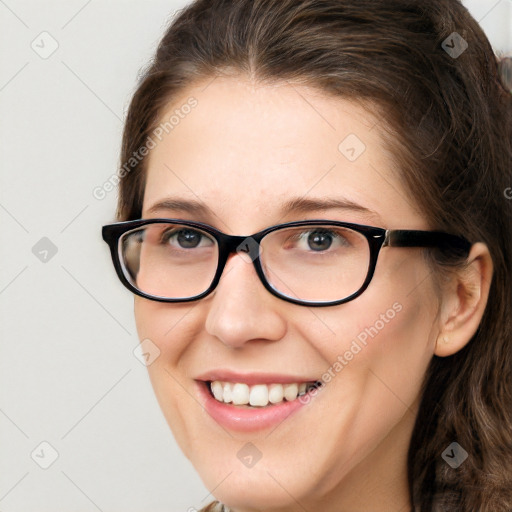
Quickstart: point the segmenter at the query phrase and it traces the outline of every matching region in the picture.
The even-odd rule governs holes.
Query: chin
[[[330,478],[322,478],[321,482],[315,480],[315,475],[325,475],[325,470],[318,466],[301,462],[308,459],[312,462],[311,452],[290,456],[275,450],[278,446],[263,448],[261,458],[250,467],[246,466],[241,459],[255,448],[249,448],[249,442],[230,439],[223,444],[215,442],[215,449],[205,443],[200,446],[195,446],[191,461],[204,484],[216,499],[229,507],[240,511],[289,509],[297,506],[297,501],[305,506],[305,500],[324,495],[330,491],[327,487],[334,483]],[[272,448],[273,456],[268,453]]]

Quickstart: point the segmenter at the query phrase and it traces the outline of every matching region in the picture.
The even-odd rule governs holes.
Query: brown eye
[[[307,239],[309,249],[310,247],[314,251],[324,251],[330,248],[332,244],[333,238],[332,234],[325,232],[317,231],[310,233]]]
[[[162,243],[171,243],[172,246],[177,244],[180,248],[187,249],[193,249],[198,247],[201,245],[211,245],[212,241],[201,232],[191,229],[173,229],[165,232],[162,236]]]

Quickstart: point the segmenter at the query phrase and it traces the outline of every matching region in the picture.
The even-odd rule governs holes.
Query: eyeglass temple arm
[[[468,254],[472,245],[468,240],[463,237],[443,232],[435,231],[401,230],[386,230],[383,246],[402,247],[435,247],[444,250],[453,250],[464,255]]]

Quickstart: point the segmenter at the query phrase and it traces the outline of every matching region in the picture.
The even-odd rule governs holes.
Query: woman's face
[[[197,302],[168,304],[135,297],[135,315],[140,340],[150,339],[161,353],[148,368],[158,401],[179,444],[215,497],[237,510],[319,510],[331,510],[329,503],[352,510],[407,510],[406,453],[416,413],[420,386],[433,352],[438,331],[436,298],[431,273],[418,248],[383,248],[371,284],[363,294],[351,302],[335,306],[315,308],[288,303],[270,294],[263,286],[246,254],[231,254],[217,289]],[[230,235],[250,235],[275,224],[310,219],[345,221],[393,229],[429,229],[394,172],[391,158],[381,145],[379,121],[353,102],[332,98],[304,86],[290,85],[256,86],[244,78],[219,78],[188,89],[162,116],[163,123],[177,110],[183,114],[149,154],[142,218],[167,217],[204,222]],[[282,383],[292,393],[295,384],[323,380],[324,388],[294,400],[258,407],[223,404],[210,395],[208,381],[254,385]],[[362,206],[283,210],[284,205],[298,199],[316,201],[347,201]],[[170,199],[201,204],[205,209],[153,208],[157,203]],[[191,96],[198,101],[194,108],[180,109]],[[279,400],[280,387],[272,386],[273,391]]]

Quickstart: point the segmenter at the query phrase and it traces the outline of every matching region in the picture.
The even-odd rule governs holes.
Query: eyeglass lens
[[[264,275],[271,287],[281,294],[295,299],[314,302],[326,302],[340,300],[351,295],[360,289],[367,275],[370,259],[369,243],[364,235],[350,228],[327,225],[285,227],[271,232],[264,237],[260,244],[259,258]],[[169,223],[157,223],[146,225],[123,234],[120,240],[119,250],[124,273],[133,286],[147,294],[161,298],[184,299],[199,295],[209,288],[217,271],[219,256],[219,247],[216,239],[209,233],[195,227]]]

